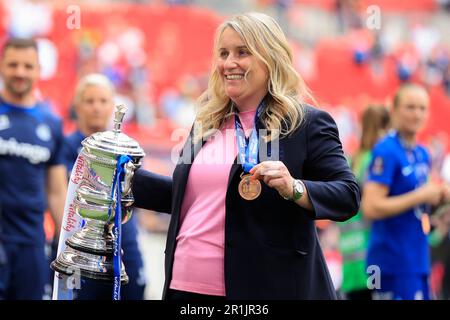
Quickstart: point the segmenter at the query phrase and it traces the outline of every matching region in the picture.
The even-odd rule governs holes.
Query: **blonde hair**
[[[266,97],[266,107],[260,118],[268,132],[266,139],[272,140],[280,134],[287,135],[296,130],[303,120],[305,111],[301,101],[304,97],[314,100],[302,78],[295,70],[293,64],[293,55],[283,31],[274,19],[264,14],[252,12],[235,16],[221,24],[216,31],[214,47],[214,62],[207,89],[200,97],[198,101],[198,111],[194,127],[194,140],[198,141],[207,137],[215,130],[219,129],[228,118],[234,114],[232,101],[225,93],[222,79],[217,69],[216,63],[220,38],[227,28],[231,28],[239,34],[249,51],[267,67],[268,73],[268,93]]]
[[[81,101],[83,94],[86,88],[90,86],[97,86],[107,88],[110,92],[113,97],[115,90],[113,83],[105,76],[101,74],[97,73],[93,73],[85,76],[80,79],[75,89],[74,104],[79,105]]]

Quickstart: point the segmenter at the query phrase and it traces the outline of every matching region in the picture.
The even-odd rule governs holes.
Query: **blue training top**
[[[61,156],[63,139],[62,126],[61,120],[49,112],[46,107],[38,103],[31,108],[27,108],[7,103],[0,98],[0,176],[2,180],[0,187],[0,239],[6,242],[41,245],[45,243],[45,235],[43,226],[44,212],[47,207],[46,189],[47,175],[47,170],[50,166],[62,164]]]
[[[423,231],[421,222],[422,214],[429,211],[428,205],[420,205],[393,217],[373,221],[367,259],[368,265],[378,265],[383,274],[391,275],[400,274],[404,275],[417,274],[428,274],[430,270],[430,261],[427,237]],[[389,188],[389,196],[398,196],[412,191],[426,183],[430,170],[430,158],[425,148],[419,145],[408,147],[401,139],[397,131],[392,131],[374,146],[372,161],[369,168],[369,175],[368,180],[385,185]]]

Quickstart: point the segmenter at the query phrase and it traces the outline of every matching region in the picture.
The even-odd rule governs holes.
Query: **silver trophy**
[[[80,153],[85,158],[85,163],[82,180],[77,190],[73,204],[76,213],[80,215],[85,221],[83,228],[72,235],[66,242],[67,247],[51,264],[52,269],[63,274],[70,275],[77,271],[82,276],[92,279],[113,282],[114,277],[113,262],[113,251],[115,236],[112,231],[114,224],[115,207],[120,204],[122,211],[122,224],[127,222],[131,216],[133,199],[131,192],[131,180],[135,170],[141,165],[141,160],[145,155],[143,150],[136,141],[121,132],[121,126],[126,110],[126,106],[120,105],[116,107],[114,119],[114,130],[96,133],[82,141],[83,148]],[[117,158],[121,155],[128,155],[133,159],[124,165],[125,174],[123,181],[117,181],[122,185],[121,203],[116,203],[113,196],[113,183],[116,172]],[[121,283],[127,283],[128,279],[123,262],[122,264],[121,275]]]

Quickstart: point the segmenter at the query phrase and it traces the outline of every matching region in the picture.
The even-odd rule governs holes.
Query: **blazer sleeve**
[[[315,109],[309,115],[309,119],[306,130],[307,132],[307,158],[304,169],[304,182],[311,202],[314,209],[314,219],[328,219],[338,221],[343,221],[349,219],[358,212],[361,198],[361,191],[354,175],[350,169],[343,152],[336,124],[329,114],[323,111]]]
[[[170,177],[159,175],[139,168],[134,175],[132,185],[132,191],[134,198],[134,206],[140,208],[167,213],[171,213],[172,187],[172,178]]]

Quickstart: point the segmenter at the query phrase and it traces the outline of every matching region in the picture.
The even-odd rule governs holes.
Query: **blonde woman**
[[[279,25],[269,16],[257,12],[235,16],[218,27],[214,49],[214,64],[207,91],[199,98],[199,109],[192,133],[186,143],[172,177],[165,177],[141,170],[136,171],[133,187],[136,206],[172,214],[166,249],[166,280],[163,297],[169,299],[221,300],[226,299],[335,299],[336,295],[318,242],[314,223],[315,219],[346,220],[359,210],[360,190],[343,154],[335,123],[328,114],[308,106],[301,101],[308,96],[305,85],[293,67],[291,50]]]

